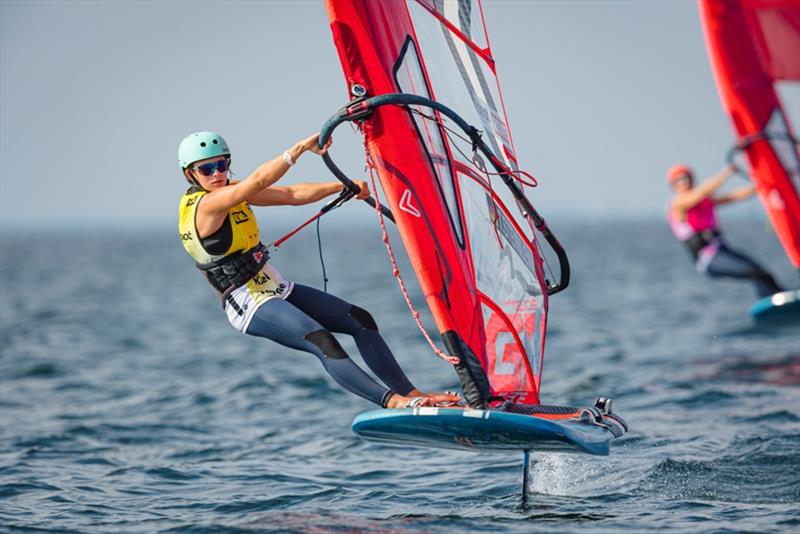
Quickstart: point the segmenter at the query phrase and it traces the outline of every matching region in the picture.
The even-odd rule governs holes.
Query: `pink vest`
[[[671,208],[668,212],[668,219],[673,232],[677,239],[687,245],[696,262],[696,268],[704,273],[719,249],[722,243],[719,237],[713,200],[706,198],[687,212],[686,222],[674,218]]]
[[[695,234],[707,230],[717,230],[717,223],[715,215],[714,203],[710,198],[706,198],[692,208],[687,211],[687,216],[686,221],[681,221],[675,218],[671,209],[669,209],[668,218],[671,227],[674,234],[679,241],[685,241]]]

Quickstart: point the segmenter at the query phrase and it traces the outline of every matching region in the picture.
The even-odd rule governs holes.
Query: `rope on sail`
[[[459,358],[447,354],[437,347],[425,328],[420,319],[420,313],[414,306],[401,275],[390,241],[386,228],[383,211],[380,208],[380,203],[376,203],[376,211],[378,214],[382,235],[393,270],[393,275],[397,281],[411,313],[418,327],[431,348],[436,355],[449,363],[454,365],[460,363]],[[375,167],[368,152],[366,152],[366,162],[370,183],[374,198],[379,198],[378,195],[377,183],[375,177]]]

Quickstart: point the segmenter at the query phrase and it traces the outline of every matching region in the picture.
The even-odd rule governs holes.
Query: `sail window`
[[[450,221],[456,235],[460,247],[464,248],[464,239],[453,175],[446,145],[440,124],[436,121],[428,119],[418,113],[411,113],[419,137],[424,144],[428,158],[438,182],[439,188],[447,206]],[[394,68],[395,81],[402,92],[433,99],[424,76],[418,55],[412,39],[407,38],[399,59]],[[435,112],[428,109],[419,111],[430,117]]]

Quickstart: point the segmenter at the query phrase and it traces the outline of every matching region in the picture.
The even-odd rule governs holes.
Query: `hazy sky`
[[[1,1],[0,8],[0,217],[5,228],[29,224],[143,226],[175,225],[178,198],[185,187],[176,159],[177,144],[187,133],[205,128],[220,131],[232,146],[235,169],[242,178],[256,166],[318,129],[346,100],[346,88],[321,1],[172,2],[72,1]],[[535,202],[545,216],[587,218],[605,215],[661,216],[667,196],[663,173],[675,160],[689,161],[704,176],[720,168],[734,136],[720,106],[705,52],[696,5],[694,1],[488,1],[485,5],[487,25],[521,166],[540,178]],[[337,131],[334,159],[355,176],[364,166],[361,145],[344,127]],[[331,179],[315,155],[307,154],[283,183]],[[311,209],[273,209],[275,217],[299,221]],[[336,217],[368,217],[367,207],[352,206]]]

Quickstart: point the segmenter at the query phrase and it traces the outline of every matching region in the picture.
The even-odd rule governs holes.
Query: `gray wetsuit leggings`
[[[361,397],[383,406],[393,392],[407,395],[414,387],[401,368],[380,334],[373,318],[367,311],[332,295],[304,285],[296,284],[286,300],[275,298],[264,303],[256,312],[249,324],[246,334],[267,338],[287,347],[311,353],[317,356],[330,376],[345,389]],[[377,383],[351,360],[331,332],[351,335],[366,364],[388,387]]]
[[[749,279],[753,284],[759,298],[763,298],[783,290],[768,272],[752,259],[745,255],[728,248],[726,244],[722,244],[708,265],[706,270],[711,277],[726,277],[742,279]]]

